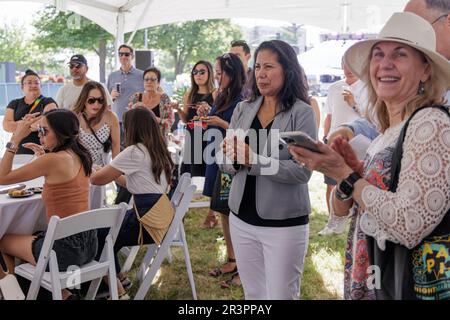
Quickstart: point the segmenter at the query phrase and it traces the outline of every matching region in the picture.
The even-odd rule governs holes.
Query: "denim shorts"
[[[67,271],[69,266],[81,266],[90,262],[95,258],[98,246],[97,234],[97,230],[90,230],[57,240],[54,242],[53,249],[56,254],[58,262],[59,270],[61,272]],[[37,263],[45,239],[46,231],[39,231],[34,234],[36,237],[32,244],[32,253]],[[47,270],[48,272],[48,265]]]

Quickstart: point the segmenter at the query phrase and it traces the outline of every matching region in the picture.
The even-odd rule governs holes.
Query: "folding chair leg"
[[[147,246],[147,250],[145,255],[140,265],[139,270],[137,273],[137,278],[139,283],[141,283],[148,271],[149,266],[158,248],[159,247],[155,244],[151,244]]]
[[[134,246],[130,248],[128,255],[120,271],[123,273],[127,273],[131,268],[136,257],[139,251],[140,247],[138,246]]]
[[[157,254],[154,260],[151,264],[143,279],[137,292],[134,299],[137,300],[143,300],[145,297],[157,272],[159,269],[165,257],[165,255],[159,255]],[[163,249],[163,247],[160,247],[159,250],[167,250],[167,247]],[[167,246],[169,245],[168,243]]]
[[[167,253],[167,258],[169,263],[172,264],[173,258],[170,246]]]
[[[59,273],[59,268],[57,263],[57,259],[55,251],[52,250],[50,254],[49,266],[52,284],[52,296],[53,300],[62,300],[61,283],[60,284]]]
[[[106,240],[107,250],[107,261],[111,261],[109,265],[109,282],[110,296],[112,300],[118,300],[118,296],[117,277],[116,272],[115,265],[112,261],[114,261],[113,241],[112,240],[111,235],[108,235]]]
[[[181,226],[180,231],[182,241],[183,245],[183,250],[186,266],[188,277],[190,284],[193,297],[194,300],[197,300],[197,296],[195,284],[193,274],[190,258],[189,252],[186,240],[185,232],[183,226]]]
[[[94,300],[96,296],[98,289],[102,280],[102,278],[98,278],[91,281],[88,291],[85,297],[86,300]]]

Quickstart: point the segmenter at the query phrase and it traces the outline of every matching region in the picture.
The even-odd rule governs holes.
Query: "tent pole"
[[[116,32],[115,47],[116,67],[116,69],[119,65],[119,60],[118,49],[120,45],[124,43],[124,12],[120,11],[119,11],[117,15],[117,27]]]

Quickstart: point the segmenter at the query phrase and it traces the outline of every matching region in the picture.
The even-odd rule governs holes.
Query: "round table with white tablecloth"
[[[0,239],[5,234],[9,233],[18,234],[31,234],[35,231],[41,230],[45,230],[47,225],[45,211],[45,207],[40,194],[36,194],[30,197],[24,198],[12,198],[7,195],[9,194],[0,194]],[[25,183],[27,188],[36,187],[42,187],[44,180],[43,176]]]

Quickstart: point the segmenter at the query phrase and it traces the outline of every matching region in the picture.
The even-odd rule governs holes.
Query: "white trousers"
[[[231,213],[230,218],[230,231],[238,268],[246,300],[294,300],[299,299],[301,278],[303,270],[303,266],[309,241],[309,225],[276,228],[253,226],[241,220]]]

